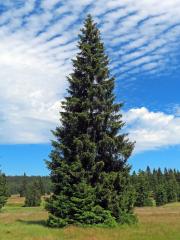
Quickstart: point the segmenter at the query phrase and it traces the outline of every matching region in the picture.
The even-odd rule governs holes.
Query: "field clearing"
[[[8,201],[7,205],[3,209],[0,214],[0,240],[71,240],[118,240],[122,239],[127,240],[180,240],[180,203],[175,203],[160,207],[153,207],[139,208],[135,209],[136,214],[138,215],[139,223],[133,226],[120,226],[116,228],[108,229],[110,228],[83,228],[71,226],[64,229],[54,229],[48,228],[45,224],[48,214],[42,207],[34,207],[28,208],[23,207],[24,199],[17,196],[12,196]]]

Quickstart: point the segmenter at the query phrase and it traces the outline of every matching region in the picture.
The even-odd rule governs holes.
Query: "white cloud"
[[[124,120],[126,121],[130,139],[136,142],[135,152],[147,151],[148,150],[157,149],[163,147],[168,147],[174,145],[180,145],[180,118],[176,116],[166,114],[162,112],[150,112],[147,108],[143,107],[142,108],[132,109],[125,113],[124,114]]]
[[[3,4],[9,9],[1,14],[0,23],[0,110],[1,113],[0,143],[27,143],[48,142],[50,130],[57,123],[58,115],[57,103],[64,97],[67,84],[65,76],[71,71],[71,59],[76,55],[76,39],[84,17],[89,11],[98,22],[106,48],[112,60],[111,68],[116,68],[114,73],[121,74],[121,77],[126,77],[128,73],[135,74],[146,71],[150,74],[167,67],[167,59],[170,54],[176,54],[179,41],[176,41],[180,35],[179,27],[180,19],[180,0],[149,1],[145,0],[140,1],[128,0],[119,1],[115,0],[108,1],[104,0],[95,1],[91,0],[42,0],[39,9],[36,5],[34,0],[22,1],[22,6],[17,8],[15,1],[3,1]],[[118,67],[120,63],[124,65],[120,68]],[[12,133],[10,139],[8,132]],[[130,78],[129,81],[131,81],[136,78]]]

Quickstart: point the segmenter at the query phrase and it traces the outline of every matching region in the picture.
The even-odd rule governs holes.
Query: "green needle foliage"
[[[0,209],[4,206],[8,198],[7,187],[6,181],[6,177],[0,170]]]
[[[159,184],[158,186],[157,184],[157,188],[155,193],[156,205],[159,206],[163,205],[167,203],[167,194],[165,190],[165,186],[163,184]]]
[[[27,189],[27,177],[25,173],[24,173],[21,185],[20,190],[20,197],[25,197]]]
[[[95,224],[113,226],[119,223],[130,223],[135,220],[132,210],[134,202],[134,191],[130,183],[129,171],[130,169],[127,164],[127,160],[131,154],[134,144],[129,141],[126,134],[120,134],[120,130],[124,125],[120,111],[122,104],[115,103],[114,88],[114,78],[110,76],[108,68],[108,58],[105,53],[104,46],[100,37],[100,33],[89,14],[80,33],[78,45],[79,51],[76,57],[73,61],[73,72],[68,78],[69,84],[68,95],[63,103],[63,110],[61,113],[61,124],[53,133],[56,139],[52,143],[53,149],[50,155],[51,160],[47,162],[49,168],[51,172],[51,177],[54,187],[53,194],[48,201],[46,207],[50,214],[48,224],[53,227],[62,227],[71,224],[80,224],[84,225]]]
[[[27,188],[25,195],[25,207],[33,207],[40,206],[41,202],[41,192],[39,187],[39,183],[36,181],[34,181],[34,182],[28,185]]]

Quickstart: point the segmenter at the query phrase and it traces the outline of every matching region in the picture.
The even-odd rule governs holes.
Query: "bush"
[[[144,203],[144,207],[145,206],[151,207],[156,206],[156,201],[151,197],[150,197],[146,199]]]
[[[121,213],[120,222],[122,224],[128,224],[129,225],[134,224],[138,222],[137,216],[134,214],[129,213],[125,212],[123,212]]]
[[[41,202],[41,195],[37,182],[34,182],[34,183],[28,186],[27,189],[25,197],[25,207],[31,207],[40,206]]]

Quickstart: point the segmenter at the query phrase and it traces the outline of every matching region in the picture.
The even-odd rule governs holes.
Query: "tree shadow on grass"
[[[47,221],[45,220],[26,220],[18,219],[17,222],[29,225],[41,225],[39,226],[49,227],[47,225]]]

